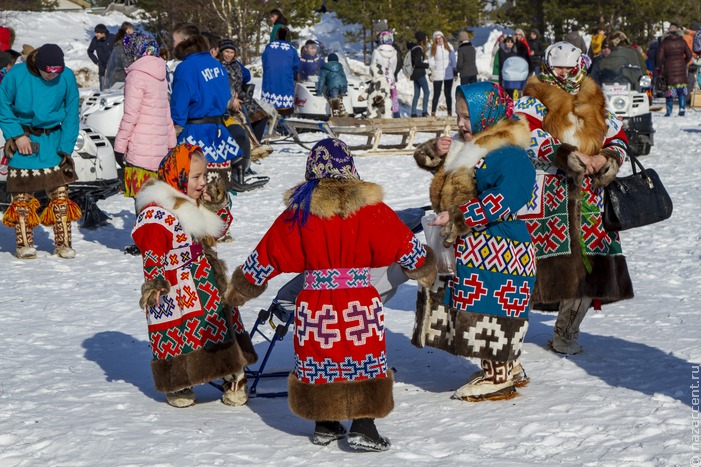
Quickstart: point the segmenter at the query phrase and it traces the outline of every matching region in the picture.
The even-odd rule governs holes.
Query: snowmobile
[[[124,91],[123,87],[124,83],[118,83],[106,90],[94,92],[83,101],[81,108],[81,123],[95,129],[103,135],[113,144],[124,112]]]
[[[600,79],[601,87],[607,101],[608,110],[623,120],[624,130],[629,142],[630,149],[635,156],[648,155],[653,144],[653,136],[654,132],[648,96],[645,90],[651,86],[651,79],[648,75],[644,75],[638,66],[627,65],[616,72],[610,72],[602,73]]]
[[[93,228],[99,226],[107,220],[108,216],[97,207],[96,201],[105,199],[120,191],[122,183],[117,174],[117,166],[112,145],[108,139],[98,131],[82,124],[72,155],[79,180],[69,185],[69,196],[82,208],[83,216],[80,221],[82,226],[86,228]],[[0,210],[4,210],[11,202],[10,196],[6,190],[6,184],[9,160],[4,153],[5,138],[0,134]],[[35,193],[40,202],[44,203],[48,202],[45,192]]]

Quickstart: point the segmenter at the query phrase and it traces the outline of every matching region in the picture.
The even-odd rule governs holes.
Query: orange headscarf
[[[192,154],[195,152],[202,152],[202,149],[198,146],[187,143],[180,143],[170,150],[160,163],[158,171],[158,179],[165,182],[182,193],[187,194],[189,176]]]

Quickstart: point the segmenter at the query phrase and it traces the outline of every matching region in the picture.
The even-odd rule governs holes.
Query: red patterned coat
[[[312,420],[341,420],[367,417],[374,418],[386,416],[393,409],[392,388],[392,374],[387,362],[383,305],[377,291],[369,281],[369,268],[383,267],[397,261],[412,278],[435,275],[435,262],[431,253],[382,201],[382,190],[378,185],[358,180],[325,180],[314,189],[308,222],[303,227],[287,221],[290,211],[286,211],[278,217],[243,266],[235,272],[230,287],[248,298],[262,292],[265,283],[280,273],[305,272],[305,287],[296,299],[295,332],[295,369],[289,378],[289,405],[297,415]]]
[[[146,306],[149,338],[153,354],[152,369],[156,388],[163,392],[171,392],[240,372],[243,366],[255,361],[255,353],[241,321],[238,310],[223,305],[222,296],[226,283],[224,267],[210,248],[201,242],[205,239],[218,238],[232,220],[227,206],[215,214],[163,182],[154,180],[144,185],[137,198],[138,215],[132,233],[133,239],[142,252],[145,288],[165,286],[168,292],[162,293],[156,306]]]

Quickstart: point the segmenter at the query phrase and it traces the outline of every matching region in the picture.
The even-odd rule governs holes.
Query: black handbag
[[[652,224],[667,219],[671,216],[673,208],[672,200],[663,185],[657,173],[652,169],[646,169],[634,155],[629,153],[629,158],[634,172],[629,176],[617,178],[604,188],[604,201],[603,224],[606,231],[620,231]]]

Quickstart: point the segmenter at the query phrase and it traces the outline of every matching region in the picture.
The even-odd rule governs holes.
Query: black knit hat
[[[35,58],[35,64],[39,70],[49,73],[58,73],[62,72],[65,65],[63,52],[59,46],[55,44],[44,44],[37,50]]]
[[[107,28],[104,24],[100,23],[101,24],[97,24],[94,28],[94,32],[97,33],[101,33],[106,34],[108,33],[108,29]]]
[[[5,67],[11,62],[11,58],[10,55],[4,52],[0,52],[0,69],[4,68]]]
[[[226,38],[220,41],[218,46],[219,52],[221,52],[227,49],[233,50],[236,54],[237,53],[237,49],[235,44],[234,44],[233,40]]]
[[[329,53],[327,57],[327,62],[331,62],[333,61],[338,62],[339,60],[339,58],[337,54],[335,53]]]
[[[427,34],[425,32],[421,31],[417,31],[414,35],[415,39],[420,43],[421,43],[427,38]]]

